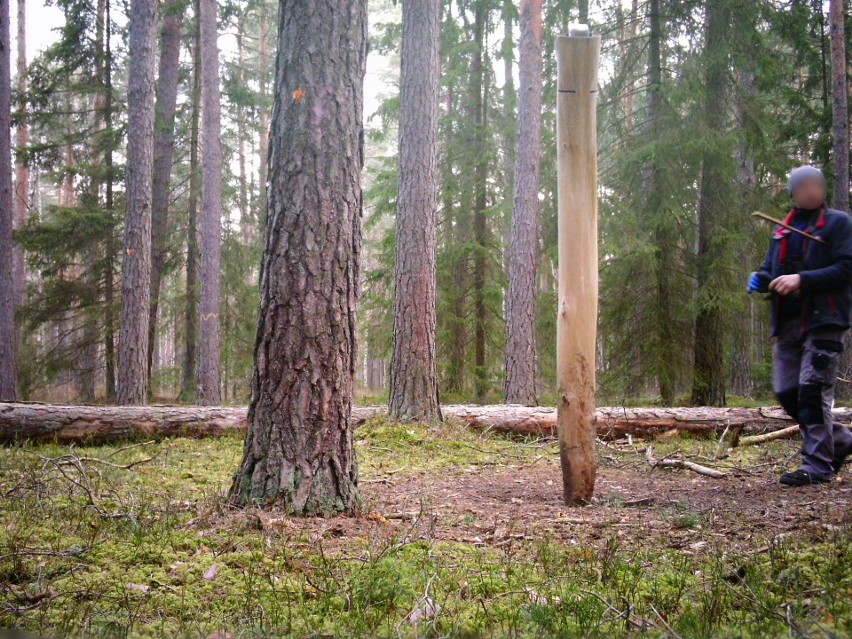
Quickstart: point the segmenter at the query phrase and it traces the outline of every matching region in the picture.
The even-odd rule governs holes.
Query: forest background
[[[771,392],[771,346],[766,302],[745,292],[746,275],[760,263],[772,230],[748,215],[757,209],[782,217],[790,205],[785,188],[788,169],[806,162],[823,167],[829,176],[835,205],[848,208],[848,174],[838,180],[837,83],[833,82],[839,51],[832,44],[832,20],[848,18],[819,0],[680,2],[621,0],[589,3],[543,0],[540,214],[535,273],[537,402],[550,405],[555,399],[556,238],[555,85],[554,37],[575,21],[588,21],[604,40],[599,101],[601,298],[598,353],[599,404],[723,404],[765,399]],[[126,6],[104,0],[55,0],[46,4],[20,0],[17,8],[29,6],[30,21],[17,37],[28,40],[29,56],[18,56],[15,86],[17,186],[26,185],[16,213],[17,237],[25,256],[20,277],[18,381],[24,400],[109,402],[115,399],[121,284],[128,76]],[[199,352],[198,246],[208,240],[221,245],[221,402],[245,404],[248,399],[259,298],[258,281],[266,203],[264,189],[275,58],[277,2],[261,0],[219,2],[223,174],[221,225],[205,226],[200,212],[202,115],[197,17],[189,0],[170,0],[163,17],[177,24],[177,87],[174,148],[158,236],[154,238],[150,336],[151,401],[195,402],[199,373],[209,364]],[[510,0],[453,0],[442,3],[441,48],[437,315],[438,377],[442,402],[500,403],[504,398],[509,252],[518,141],[519,11]],[[393,330],[401,8],[389,0],[371,0],[365,119],[367,140],[358,373],[359,403],[386,403]]]

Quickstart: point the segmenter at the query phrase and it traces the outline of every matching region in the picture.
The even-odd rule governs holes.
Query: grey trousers
[[[803,438],[802,453],[802,469],[812,474],[825,476],[833,473],[832,462],[852,449],[852,432],[844,425],[835,422],[831,413],[834,401],[834,388],[843,347],[843,329],[819,329],[802,337],[800,320],[781,322],[775,347],[774,370],[774,390],[786,412],[799,423]]]

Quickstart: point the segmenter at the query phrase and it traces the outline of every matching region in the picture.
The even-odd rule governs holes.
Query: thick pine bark
[[[424,421],[441,420],[438,399],[436,334],[437,168],[439,76],[439,36],[440,0],[422,0],[403,3],[403,22],[399,152],[400,168],[397,225],[396,272],[393,348],[391,366],[389,412],[393,419]]]
[[[171,175],[175,145],[175,118],[180,69],[180,51],[184,4],[183,0],[167,0],[163,5],[163,15],[160,33],[160,48],[159,71],[156,99],[154,151],[152,187],[151,257],[151,286],[148,325],[148,352],[147,367],[149,378],[152,370],[153,356],[156,345],[157,319],[161,284],[168,254],[168,216]]]
[[[23,154],[29,145],[30,137],[26,104],[22,101],[17,117],[16,130],[16,150],[17,154],[14,208],[14,224],[16,229],[20,229],[26,224],[29,214],[30,168]],[[17,89],[20,95],[24,95],[28,89],[26,43],[26,0],[17,0]],[[14,257],[14,271],[16,306],[20,306],[24,302],[26,280],[25,252],[16,246]]]
[[[724,312],[714,271],[722,268],[719,259],[724,250],[725,230],[722,226],[727,204],[726,192],[728,180],[724,170],[725,160],[718,140],[724,137],[727,117],[728,71],[726,49],[730,18],[728,0],[713,0],[706,4],[705,80],[704,116],[708,134],[719,138],[707,141],[703,161],[698,209],[698,253],[697,257],[698,291],[698,308],[695,327],[694,377],[692,391],[692,405],[725,406],[726,392],[724,357]]]
[[[0,403],[0,443],[22,442],[103,443],[137,437],[160,439],[173,436],[214,437],[245,434],[247,426],[247,411],[245,407],[132,406],[122,407]],[[712,435],[728,429],[749,433],[771,432],[790,426],[792,420],[779,408],[646,408],[600,407],[594,415],[598,438],[613,439],[628,436],[651,436],[673,432]],[[519,437],[551,437],[556,435],[556,410],[550,407],[447,405],[442,408],[445,419],[459,421],[473,429]],[[353,407],[350,422],[351,428],[357,428],[367,420],[386,414],[386,408],[381,406]],[[835,418],[848,424],[852,409],[835,409]]]
[[[537,364],[536,331],[537,309],[537,269],[539,253],[540,179],[542,87],[542,40],[541,0],[523,0],[521,4],[519,123],[513,221],[510,246],[509,275],[509,289],[507,301],[506,391],[506,402],[533,406],[537,403],[536,386]]]
[[[830,0],[830,27],[833,92],[833,116],[835,181],[833,203],[834,207],[850,213],[849,205],[850,169],[849,163],[850,151],[846,46],[845,25],[845,0]]]
[[[10,0],[0,0],[0,400],[13,401],[17,398],[17,333],[15,325],[15,296],[13,226],[14,218],[11,153],[11,63],[10,40]]]
[[[215,405],[221,402],[221,336],[220,331],[221,289],[222,154],[221,141],[221,98],[219,82],[217,34],[217,4],[215,0],[201,0],[200,7],[202,94],[202,130],[203,134],[202,157],[203,180],[200,237],[200,311],[201,329],[198,370],[199,400],[204,405]]]
[[[356,364],[355,329],[361,238],[362,195],[359,176],[363,165],[363,87],[367,41],[366,0],[338,0],[316,3],[306,0],[282,0],[280,8],[279,48],[271,139],[268,215],[261,283],[261,301],[245,456],[229,493],[236,504],[276,505],[297,514],[351,512],[357,507],[357,472],[350,421],[352,392]]]
[[[148,345],[148,318],[150,294],[151,246],[151,196],[153,157],[157,3],[146,0],[132,0],[130,7],[129,43],[128,142],[126,179],[127,207],[126,211],[122,295],[122,319],[120,335],[117,398],[118,404],[142,404],[147,401],[148,387],[147,365]]]
[[[196,28],[193,50],[193,86],[191,98],[190,155],[186,272],[186,296],[184,312],[184,354],[181,398],[185,401],[194,401],[197,396],[197,348],[199,328],[199,280],[198,207],[201,183],[198,152],[201,105],[201,75],[198,1],[194,1]]]

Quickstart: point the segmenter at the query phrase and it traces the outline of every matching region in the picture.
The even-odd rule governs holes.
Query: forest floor
[[[293,518],[282,513],[232,510],[223,496],[242,455],[242,440],[232,438],[199,440],[181,439],[86,448],[46,446],[4,448],[0,458],[0,627],[20,628],[44,637],[195,637],[202,639],[257,637],[592,637],[596,636],[705,637],[831,637],[852,635],[852,469],[830,485],[797,489],[781,488],[776,475],[796,465],[797,441],[719,452],[717,441],[682,438],[600,444],[597,496],[589,507],[563,506],[557,445],[550,441],[514,441],[496,436],[475,434],[457,425],[397,425],[375,419],[356,432],[363,500],[357,517]],[[647,458],[685,458],[726,472],[722,480],[653,466]]]

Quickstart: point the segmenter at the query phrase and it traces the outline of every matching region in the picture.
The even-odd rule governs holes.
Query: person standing
[[[781,405],[790,416],[799,423],[803,437],[801,469],[781,475],[780,482],[791,487],[830,482],[852,452],[852,432],[845,426],[834,421],[832,411],[834,391],[843,345],[843,334],[848,329],[852,302],[852,220],[846,212],[827,208],[827,184],[824,174],[817,167],[803,166],[793,170],[789,177],[789,192],[796,205],[784,222],[804,234],[779,226],[773,236],[767,257],[760,270],[750,275],[748,292],[768,293],[772,304],[772,334],[775,339],[774,358],[774,390]]]

